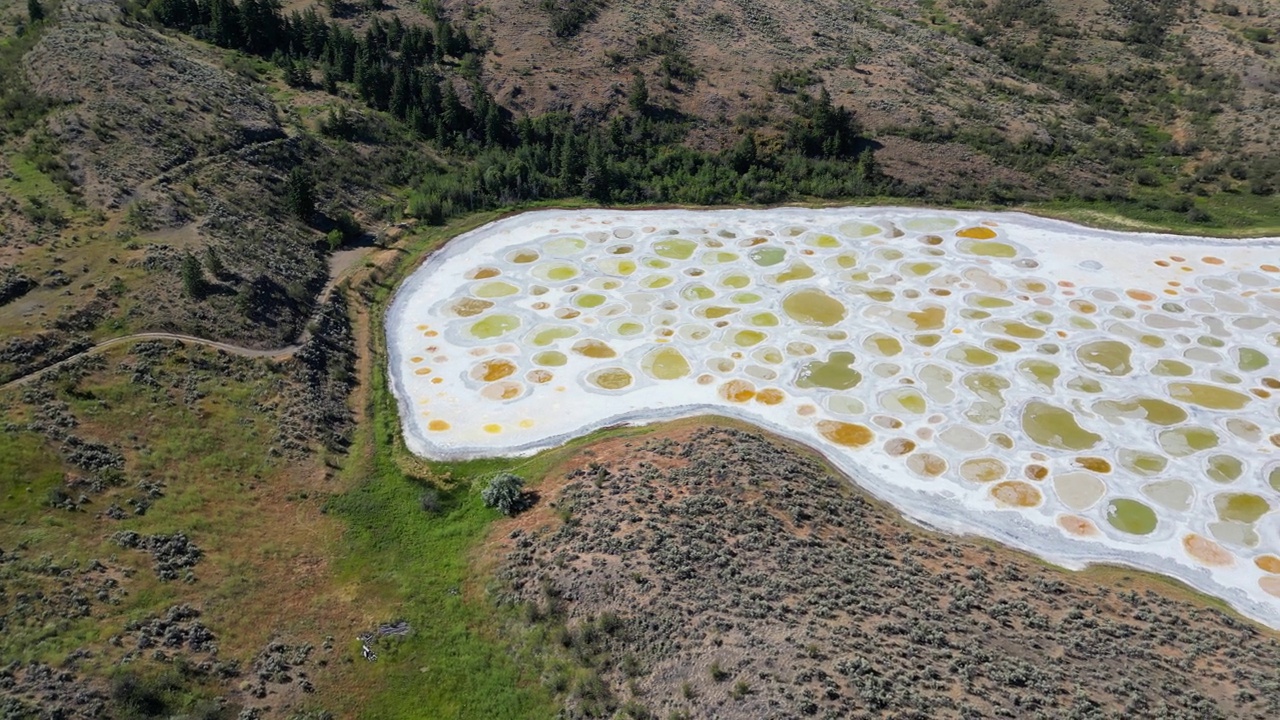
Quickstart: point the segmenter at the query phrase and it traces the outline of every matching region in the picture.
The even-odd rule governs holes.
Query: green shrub
[[[523,490],[524,480],[519,476],[506,472],[502,472],[492,477],[482,491],[481,495],[486,506],[497,509],[504,514],[510,516],[515,514],[524,509],[525,501]]]

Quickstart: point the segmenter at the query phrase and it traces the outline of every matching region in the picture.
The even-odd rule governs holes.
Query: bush
[[[443,505],[439,492],[433,489],[426,489],[420,497],[420,507],[425,512],[433,514],[439,513],[442,509]]]
[[[525,500],[523,490],[524,480],[520,477],[511,473],[503,472],[492,477],[482,492],[482,499],[487,507],[495,508],[507,516],[515,515],[524,508]]]

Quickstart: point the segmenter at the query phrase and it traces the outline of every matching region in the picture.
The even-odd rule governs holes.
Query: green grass
[[[1208,214],[1208,219],[1201,222],[1190,221],[1185,213],[1160,207],[1164,201],[1177,196],[1153,191],[1135,202],[1076,201],[1066,200],[1030,204],[1016,209],[1031,213],[1054,217],[1101,229],[1137,230],[1185,235],[1225,238],[1261,237],[1280,234],[1280,197],[1262,197],[1241,193],[1221,193],[1194,199],[1194,206]]]
[[[370,587],[403,611],[403,618],[413,626],[413,634],[388,647],[379,646],[380,657],[376,673],[380,691],[360,710],[365,717],[502,718],[555,716],[556,708],[549,694],[512,659],[510,649],[496,637],[501,611],[484,602],[464,598],[461,590],[471,577],[470,560],[473,548],[484,539],[498,513],[484,507],[465,482],[444,494],[445,510],[438,516],[420,510],[419,498],[428,485],[405,474],[394,460],[398,422],[383,371],[379,367],[373,376],[374,410],[370,431],[363,434],[352,449],[352,458],[372,457],[367,473],[353,490],[332,500],[330,510],[348,522],[346,557],[340,563],[340,576]]]
[[[0,179],[0,192],[13,197],[25,199],[35,198],[56,204],[63,209],[69,209],[69,204],[65,202],[65,194],[54,182],[23,154],[14,152],[7,160],[11,177]]]
[[[1280,235],[1280,196],[1259,196],[1246,193],[1219,193],[1206,197],[1195,197],[1195,206],[1208,214],[1209,220],[1200,223],[1188,221],[1184,213],[1160,208],[1161,200],[1171,197],[1154,190],[1137,202],[1058,201],[1030,204],[1020,209],[1033,213],[1110,229],[1155,231],[1215,237],[1238,238]]]
[[[48,491],[62,483],[62,461],[45,444],[40,436],[27,432],[14,433],[0,432],[0,512],[7,521],[25,524],[33,518],[38,518],[45,503]]]
[[[344,472],[353,489],[332,499],[327,510],[348,524],[338,578],[376,594],[379,605],[396,608],[415,630],[410,636],[379,650],[380,660],[360,675],[376,685],[371,701],[347,711],[374,718],[539,718],[556,716],[560,706],[538,679],[545,662],[528,651],[540,643],[536,635],[521,638],[503,630],[511,628],[516,609],[499,607],[463,591],[467,586],[489,582],[472,564],[477,547],[487,538],[499,513],[483,506],[472,482],[502,469],[517,472],[536,486],[548,471],[586,445],[605,437],[646,432],[632,427],[597,432],[527,459],[491,458],[452,463],[426,462],[412,456],[403,444],[395,400],[387,384],[382,313],[394,287],[434,247],[457,234],[499,218],[501,211],[467,217],[445,228],[432,228],[415,237],[401,262],[379,284],[371,306],[371,333],[375,347],[367,422],[356,435]],[[441,488],[442,511],[435,515],[422,511],[419,499],[428,488]],[[413,476],[404,468],[421,468],[433,481]]]

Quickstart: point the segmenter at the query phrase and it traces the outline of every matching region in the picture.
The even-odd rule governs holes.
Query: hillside
[[[443,7],[470,20],[493,49],[484,66],[492,93],[507,106],[535,114],[559,109],[596,118],[622,109],[634,73],[646,77],[656,102],[696,119],[695,143],[721,147],[743,133],[779,134],[797,95],[825,85],[837,102],[851,108],[881,148],[878,158],[889,173],[933,196],[984,199],[1057,196],[1108,198],[1142,195],[1131,187],[1167,187],[1186,194],[1233,192],[1273,195],[1280,170],[1280,122],[1275,111],[1280,88],[1276,19],[1264,3],[1231,3],[1218,0],[946,0],[871,2],[744,0],[651,3],[614,0],[444,0]]]
[[[564,688],[571,717],[606,717],[619,708],[626,717],[802,718],[806,717],[1269,718],[1279,711],[1275,670],[1280,641],[1218,610],[1206,610],[1188,591],[1113,568],[1078,574],[1057,570],[986,542],[942,535],[915,527],[802,453],[751,431],[685,424],[638,439],[615,440],[591,447],[543,486],[543,504],[528,516],[497,524],[486,552],[500,556],[498,597],[523,608],[525,618],[551,640],[544,672],[552,685]]]

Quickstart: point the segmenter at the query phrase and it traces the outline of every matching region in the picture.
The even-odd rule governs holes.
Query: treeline
[[[469,85],[470,107],[462,102],[454,82],[447,81],[441,70],[448,59],[461,59],[476,51],[466,33],[440,16],[432,27],[405,25],[396,17],[385,23],[376,17],[361,36],[335,22],[325,22],[314,8],[284,15],[277,0],[160,0],[149,5],[152,16],[163,24],[224,47],[271,59],[285,71],[286,81],[295,86],[310,86],[314,68],[319,70],[325,90],[336,94],[339,83],[351,83],[360,97],[369,107],[392,114],[427,139],[438,139],[448,147],[471,141],[487,146],[502,140],[503,122],[496,104],[477,82]]]
[[[581,196],[603,203],[770,203],[803,196],[834,198],[891,192],[851,111],[834,105],[824,88],[816,97],[800,92],[792,101],[795,116],[780,136],[761,148],[749,132],[733,147],[718,153],[693,150],[683,145],[690,121],[675,111],[650,106],[642,77],[632,89],[630,113],[601,124],[579,123],[562,114],[514,119],[486,92],[478,78],[479,50],[468,35],[437,13],[431,26],[406,26],[395,18],[385,23],[376,15],[362,34],[323,19],[314,9],[284,15],[277,0],[155,0],[148,9],[160,23],[223,46],[274,60],[292,85],[310,84],[318,70],[325,90],[335,94],[348,82],[367,107],[390,114],[422,138],[453,152],[464,161],[422,179],[410,202],[411,213],[437,223],[455,214],[532,200]],[[365,137],[360,114],[337,110],[321,120],[322,133],[351,140]]]
[[[604,126],[589,127],[574,123],[567,115],[555,114],[518,120],[515,129],[517,141],[513,148],[493,148],[478,154],[471,163],[449,173],[427,176],[414,194],[409,208],[415,216],[437,223],[455,214],[531,200],[580,196],[602,203],[673,203],[706,205],[748,202],[766,205],[800,197],[837,198],[902,192],[881,174],[869,147],[847,156],[807,156],[794,147],[761,149],[752,135],[745,135],[736,145],[718,154],[699,151],[682,146],[683,128],[642,115],[616,117]],[[796,125],[813,127],[803,120]]]

